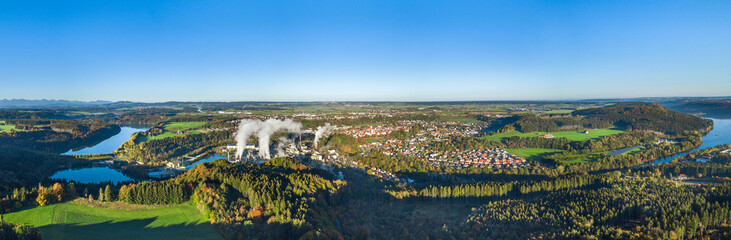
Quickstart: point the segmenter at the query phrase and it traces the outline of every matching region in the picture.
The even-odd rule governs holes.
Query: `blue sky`
[[[731,90],[731,1],[353,1],[54,1],[0,1],[0,98],[157,101],[228,101],[251,100],[272,101],[389,100],[404,101],[439,100],[539,100],[673,96],[729,96]]]

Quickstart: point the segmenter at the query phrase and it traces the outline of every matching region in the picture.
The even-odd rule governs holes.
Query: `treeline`
[[[516,130],[526,133],[529,132],[548,132],[561,131],[574,130],[588,128],[608,128],[613,126],[614,122],[610,119],[594,118],[583,118],[578,116],[566,117],[541,117],[531,114],[527,114],[521,115],[519,119],[512,124]]]
[[[135,204],[176,204],[185,202],[189,200],[191,190],[189,188],[191,187],[180,184],[177,184],[171,181],[164,181],[160,182],[141,182],[137,184],[123,185],[120,189],[118,195],[118,199],[125,202]]]
[[[670,177],[677,176],[680,174],[685,174],[692,177],[720,177],[731,178],[731,166],[723,164],[711,163],[678,162],[674,163],[663,164],[644,166],[633,170],[634,175],[644,177]]]
[[[525,194],[529,193],[551,191],[563,189],[569,189],[598,184],[607,184],[616,181],[621,176],[621,172],[617,171],[601,174],[573,175],[575,176],[564,176],[551,180],[535,181],[519,184],[518,189],[520,193]]]
[[[70,118],[67,111],[63,110],[39,109],[0,109],[0,119],[8,120],[21,119],[66,119]]]
[[[25,131],[14,131],[7,133],[0,133],[0,143],[5,146],[11,146],[44,151],[57,152],[67,151],[69,149],[91,144],[102,141],[120,132],[121,128],[116,125],[109,125],[103,124],[93,121],[84,121],[78,122],[74,121],[64,120],[60,127],[64,129],[46,127],[42,129],[33,127]],[[52,125],[57,123],[58,120],[53,120]],[[17,120],[21,122],[27,120]],[[38,120],[42,122],[47,120]]]
[[[508,182],[483,182],[448,185],[431,185],[418,189],[408,187],[398,190],[388,190],[387,192],[398,199],[403,199],[414,198],[424,200],[432,199],[433,200],[439,199],[453,201],[453,200],[466,199],[512,195],[519,195],[540,192],[549,192],[564,189],[569,189],[593,185],[604,185],[616,181],[621,176],[620,172],[616,171],[615,172],[593,175],[569,175],[547,180],[510,181]]]
[[[119,191],[119,199],[126,202],[141,204],[162,204],[179,203],[191,200],[197,207],[220,231],[228,239],[237,239],[245,237],[256,237],[264,239],[290,239],[311,236],[319,238],[337,238],[341,236],[334,228],[327,216],[315,213],[324,211],[326,206],[337,200],[330,198],[344,182],[327,180],[310,168],[293,159],[282,159],[274,158],[266,164],[256,165],[246,163],[235,165],[224,160],[200,164],[190,171],[173,179],[161,182],[144,182],[122,186]]]
[[[56,182],[47,187],[40,184],[36,187],[29,188],[23,187],[15,188],[10,191],[4,191],[0,193],[0,214],[7,213],[25,206],[34,206],[38,205],[43,206],[54,203],[72,199],[76,197],[78,193],[74,183],[62,183]]]
[[[470,216],[466,224],[449,230],[459,234],[458,238],[493,239],[671,239],[720,239],[728,237],[728,232],[719,231],[731,218],[728,195],[731,191],[731,185],[726,185],[714,188],[700,188],[678,187],[671,183],[647,181],[625,181],[614,182],[609,186],[596,189],[583,189],[554,192],[532,201],[522,200],[504,200],[487,203]],[[501,229],[501,231],[490,231],[493,229]]]
[[[2,146],[5,144],[0,144],[0,193],[9,191],[13,188],[18,188],[24,186],[32,186],[42,181],[53,174],[57,170],[60,165],[76,167],[88,166],[90,164],[87,160],[73,158],[52,153],[48,153],[25,149],[12,146]]]
[[[0,239],[5,240],[40,240],[42,239],[40,231],[28,225],[20,224],[14,224],[5,222],[0,219]]]

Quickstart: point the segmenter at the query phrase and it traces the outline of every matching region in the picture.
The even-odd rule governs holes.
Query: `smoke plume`
[[[252,119],[246,119],[242,120],[236,133],[237,150],[236,157],[241,158],[244,150],[250,137],[257,135],[259,146],[259,156],[265,159],[270,159],[269,144],[271,136],[275,133],[281,131],[287,131],[293,133],[301,134],[302,124],[298,122],[295,122],[290,119],[283,120],[271,119],[264,121]]]
[[[333,126],[331,126],[330,123],[325,123],[325,125],[323,126],[319,126],[315,134],[314,143],[314,147],[317,148],[318,143],[321,137],[329,131],[333,130],[337,127]]]
[[[294,145],[294,141],[291,139],[284,137],[280,137],[278,140],[277,146],[276,148],[277,154],[276,152],[276,157],[284,157],[286,156],[285,149],[286,148]]]

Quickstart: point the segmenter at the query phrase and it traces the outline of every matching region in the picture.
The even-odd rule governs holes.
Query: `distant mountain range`
[[[43,99],[39,100],[17,99],[0,99],[0,108],[54,108],[58,107],[60,108],[69,107],[88,106],[108,104],[114,103],[110,101],[101,101],[101,100],[85,102],[85,101],[54,100]]]

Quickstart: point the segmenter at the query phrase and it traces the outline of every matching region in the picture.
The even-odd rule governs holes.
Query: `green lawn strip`
[[[133,239],[137,240],[156,239],[223,239],[200,213],[195,207],[188,205],[173,205],[150,209],[121,210],[102,208],[96,208],[77,204],[73,202],[66,202],[52,205],[35,207],[3,215],[5,220],[14,223],[24,223],[37,227],[42,233],[44,239]]]

